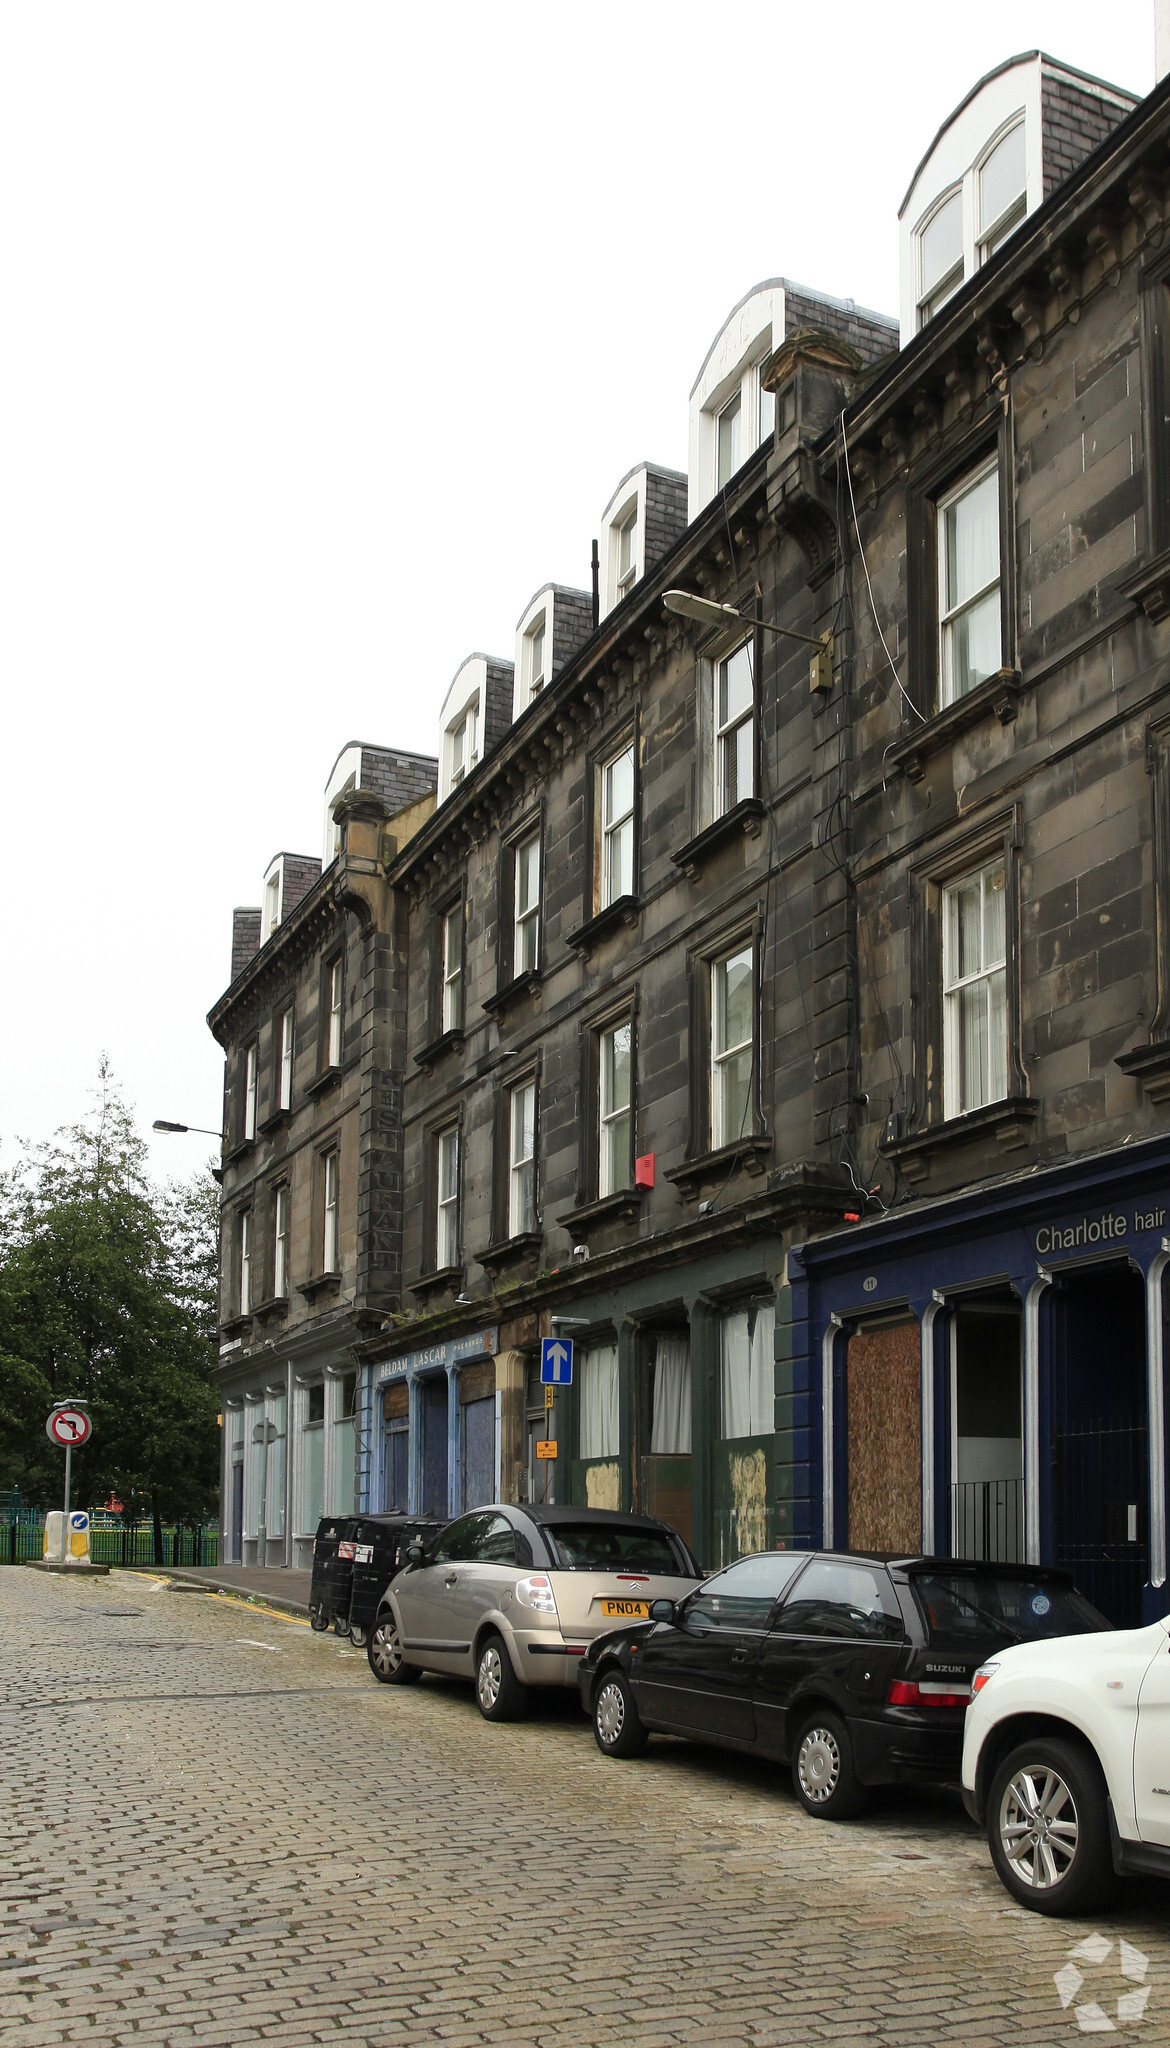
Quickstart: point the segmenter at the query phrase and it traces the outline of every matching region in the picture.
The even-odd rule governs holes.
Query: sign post
[[[71,1460],[73,1447],[84,1445],[92,1433],[92,1423],[85,1401],[73,1400],[56,1404],[47,1419],[46,1430],[50,1440],[65,1450],[64,1510],[62,1520],[61,1563],[69,1562],[71,1554],[70,1527]]]

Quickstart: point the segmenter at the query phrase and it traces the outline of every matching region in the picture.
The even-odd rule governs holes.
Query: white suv
[[[986,1823],[992,1858],[1004,1886],[1020,1904],[1053,1915],[1084,1913],[1105,1902],[1117,1874],[1170,1875],[1170,1617],[1139,1629],[1052,1639],[1008,1648],[976,1671],[966,1718],[962,1771],[963,1802],[978,1823]]]

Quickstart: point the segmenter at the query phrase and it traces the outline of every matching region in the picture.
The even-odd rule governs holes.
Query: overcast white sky
[[[897,204],[935,128],[984,70],[1033,45],[1141,93],[1153,86],[1152,0],[1047,4],[737,5],[721,16],[688,0],[628,0],[625,6],[295,4],[296,0],[9,1],[0,11],[0,410],[0,659],[2,663],[7,999],[0,1010],[0,1157],[82,1113],[104,1048],[138,1114],[218,1126],[222,1067],[203,1017],[228,980],[231,906],[259,902],[262,871],[275,850],[319,851],[323,781],[349,737],[435,752],[440,699],[462,657],[476,648],[511,658],[517,615],[545,579],[588,587],[591,538],[620,475],[643,457],[686,468],[687,395],[713,334],[746,288],[775,273],[897,314]],[[186,1172],[210,1147],[196,1137],[155,1141],[158,1170]]]

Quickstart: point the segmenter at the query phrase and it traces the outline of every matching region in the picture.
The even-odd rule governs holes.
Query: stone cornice
[[[490,834],[522,814],[547,783],[549,772],[571,758],[627,706],[660,662],[689,640],[693,629],[663,608],[662,593],[682,581],[708,595],[733,598],[741,587],[745,603],[754,587],[750,573],[759,550],[761,527],[767,519],[764,481],[770,447],[766,443],[745,465],[735,483],[713,501],[598,629],[492,751],[418,832],[392,866],[389,879],[415,902],[444,885],[455,868]]]

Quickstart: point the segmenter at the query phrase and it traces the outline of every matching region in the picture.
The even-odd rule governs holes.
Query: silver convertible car
[[[531,1686],[575,1686],[579,1660],[593,1639],[624,1621],[646,1617],[652,1600],[684,1598],[700,1575],[687,1545],[666,1523],[647,1517],[598,1509],[534,1505],[485,1507],[452,1522],[425,1545],[411,1545],[408,1564],[386,1588],[366,1650],[373,1673],[382,1683],[410,1683],[425,1669],[474,1679],[477,1705],[488,1720],[514,1719],[525,1711]]]

